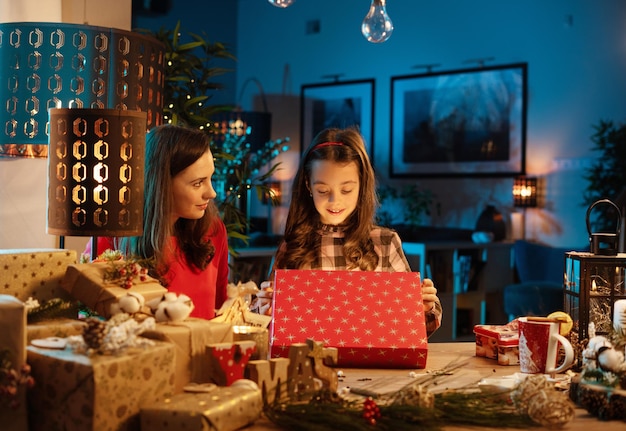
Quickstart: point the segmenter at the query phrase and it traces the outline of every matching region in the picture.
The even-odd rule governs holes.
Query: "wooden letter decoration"
[[[285,358],[275,358],[268,360],[253,360],[249,362],[247,369],[248,378],[257,383],[262,392],[264,403],[269,404],[277,400],[283,400],[288,397],[287,386],[287,382],[289,359]]]
[[[312,360],[308,355],[310,350],[307,344],[303,343],[295,343],[290,346],[289,351],[288,387],[289,398],[294,401],[306,401],[311,399],[315,389],[314,384],[312,364]]]

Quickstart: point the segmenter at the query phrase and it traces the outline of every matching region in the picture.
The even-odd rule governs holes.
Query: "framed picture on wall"
[[[373,137],[374,79],[359,80],[305,85],[301,86],[301,150],[304,151],[308,147],[315,135],[325,128],[332,127],[344,128],[354,126],[359,129],[366,143],[368,153],[372,158],[373,144]]]
[[[525,173],[526,103],[527,63],[514,64],[391,77],[390,177],[444,177],[467,176],[513,176]]]

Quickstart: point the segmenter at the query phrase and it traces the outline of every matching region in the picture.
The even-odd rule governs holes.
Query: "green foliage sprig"
[[[164,44],[166,65],[165,72],[164,107],[164,118],[166,122],[204,130],[212,139],[212,151],[216,161],[216,172],[214,180],[219,197],[217,201],[222,218],[226,225],[229,238],[236,238],[246,242],[248,238],[249,222],[247,215],[242,208],[242,198],[246,199],[248,190],[254,189],[259,197],[268,193],[269,189],[265,184],[279,166],[271,163],[278,154],[288,149],[288,139],[269,141],[259,150],[252,152],[247,141],[251,129],[241,136],[229,134],[221,135],[212,118],[216,113],[233,111],[234,106],[210,104],[210,99],[224,86],[214,81],[215,77],[232,72],[232,69],[216,66],[215,60],[236,61],[235,57],[223,42],[210,42],[206,37],[193,33],[183,33],[180,21],[173,29],[161,29],[157,32],[146,30],[138,30],[155,38]],[[267,166],[264,174],[259,173]]]
[[[612,121],[601,121],[593,127],[595,131],[591,138],[593,145],[592,149],[597,155],[595,161],[588,167],[583,175],[588,184],[583,194],[583,205],[588,207],[598,200],[607,199],[614,201],[626,190],[626,150],[626,124],[617,125]],[[612,207],[608,205],[598,206],[598,210],[594,209],[590,215],[592,224],[595,232],[615,232],[617,218]]]

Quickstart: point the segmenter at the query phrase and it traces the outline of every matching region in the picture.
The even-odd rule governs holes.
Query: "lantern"
[[[593,204],[587,211],[587,225],[589,233],[590,247],[590,252],[581,252],[573,251],[565,253],[564,292],[564,311],[570,315],[575,323],[570,336],[570,340],[574,346],[578,346],[579,366],[580,362],[581,345],[586,342],[591,332],[597,335],[609,335],[612,331],[615,302],[626,298],[626,292],[624,284],[626,277],[626,253],[619,253],[616,240],[619,236],[621,215],[618,208],[611,201],[603,200]],[[607,203],[614,206],[618,217],[616,233],[591,233],[589,215],[592,209],[599,203]]]

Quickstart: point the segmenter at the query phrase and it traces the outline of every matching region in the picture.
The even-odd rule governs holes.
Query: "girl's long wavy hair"
[[[375,270],[379,257],[375,251],[370,235],[371,231],[375,224],[375,215],[378,204],[375,175],[365,148],[364,140],[358,130],[354,128],[341,129],[330,128],[320,132],[313,140],[303,155],[293,183],[291,201],[286,223],[284,239],[284,248],[277,254],[275,268],[295,269],[310,265],[319,258],[320,248],[320,236],[318,232],[321,226],[321,218],[314,205],[313,199],[310,194],[309,185],[313,162],[320,160],[343,164],[354,162],[358,166],[359,182],[359,194],[357,207],[345,222],[345,239],[343,251],[348,269]],[[317,146],[326,142],[341,143],[340,145]]]
[[[170,218],[174,207],[172,185],[175,176],[194,163],[210,149],[210,138],[201,131],[173,125],[163,125],[153,129],[147,134],[145,160],[143,236],[122,239],[120,249],[126,252],[147,259],[153,258],[158,273],[162,274],[168,269],[164,267],[168,257],[172,257],[171,237],[174,236],[187,264],[198,270],[204,270],[215,253],[214,247],[207,237],[211,235],[211,226],[219,214],[214,202],[210,201],[204,216],[199,219],[189,219],[179,218],[173,226]]]

